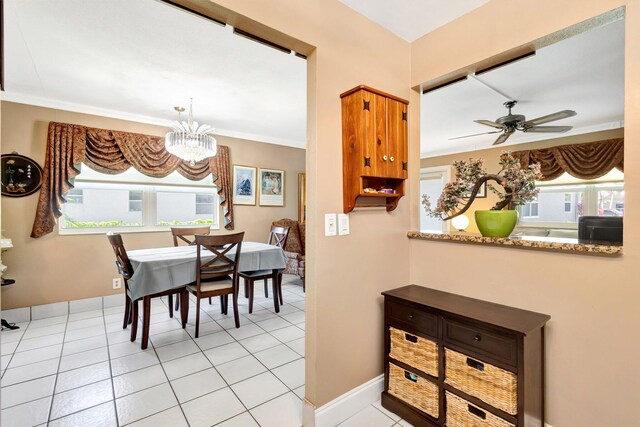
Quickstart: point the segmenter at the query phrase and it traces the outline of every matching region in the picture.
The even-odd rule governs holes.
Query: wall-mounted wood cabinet
[[[343,188],[344,212],[349,212],[358,207],[386,207],[388,212],[396,208],[399,200],[404,194],[404,181],[407,177],[407,111],[408,101],[365,86],[359,86],[342,94],[343,172]]]

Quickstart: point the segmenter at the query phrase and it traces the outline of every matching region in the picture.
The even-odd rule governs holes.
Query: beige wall
[[[323,229],[324,213],[342,212],[341,108],[339,94],[360,84],[365,84],[406,99],[410,93],[410,45],[355,12],[336,0],[271,0],[268,7],[261,0],[218,0],[217,3],[316,47],[308,59],[308,121],[309,137],[307,154],[308,202],[307,249],[306,398],[318,407],[382,373],[382,306],[381,291],[406,284],[409,277],[408,242],[405,235],[409,225],[408,199],[404,197],[396,211],[389,213],[379,210],[350,213],[351,235],[341,237],[324,237]]]
[[[626,4],[625,77],[625,218],[624,255],[618,259],[414,240],[410,244],[410,282],[552,315],[546,333],[546,384],[547,422],[555,427],[638,426],[637,404],[640,400],[640,389],[634,385],[640,380],[640,367],[636,361],[640,348],[637,330],[640,320],[637,266],[640,261],[640,157],[640,2],[619,0],[531,1],[492,0],[484,6],[412,44],[412,85],[420,84],[607,11]],[[412,185],[415,208],[411,213],[413,230],[418,228],[418,196],[416,187]],[[412,181],[418,182],[417,169],[412,169]]]
[[[111,289],[111,279],[117,277],[111,249],[104,235],[58,235],[57,231],[38,239],[29,238],[35,213],[37,194],[21,198],[2,198],[2,233],[13,240],[14,248],[3,254],[3,261],[9,268],[7,276],[17,280],[17,285],[3,289],[2,309],[7,309],[110,294],[119,292]],[[245,240],[264,241],[267,237],[271,221],[284,217],[297,218],[298,186],[297,174],[305,171],[305,150],[219,136],[218,143],[230,146],[232,164],[238,164],[285,170],[285,207],[235,206],[234,211],[235,231],[246,231]],[[34,158],[42,166],[46,149],[47,127],[50,120],[154,135],[164,135],[168,128],[97,116],[7,102],[2,102],[2,153],[14,152]],[[163,246],[172,244],[170,232],[154,232],[150,233],[128,233],[123,236],[127,249]],[[229,231],[222,229],[215,233],[225,233]]]
[[[430,157],[421,159],[420,166],[422,168],[452,165],[454,161],[467,160],[470,158],[481,158],[485,160],[485,168],[488,173],[496,173],[499,169],[499,157],[502,152],[506,150],[514,151],[540,149],[561,145],[585,143],[623,137],[624,133],[623,129],[610,130],[585,134],[552,139],[503,147],[494,147],[486,149],[440,156]],[[477,198],[472,204],[465,214],[469,218],[470,222],[469,226],[466,231],[472,233],[478,233],[479,231],[473,219],[475,210],[487,210],[494,206],[498,199],[496,195],[490,191],[487,191],[487,198]]]

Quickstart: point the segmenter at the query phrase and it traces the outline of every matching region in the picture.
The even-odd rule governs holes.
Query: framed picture
[[[306,219],[306,173],[299,173],[298,176],[298,220],[300,223],[304,223]]]
[[[284,177],[284,171],[278,170],[265,169],[259,168],[259,183],[260,187],[259,192],[259,202],[260,206],[284,206],[284,184],[285,186]]]
[[[42,179],[43,171],[40,165],[30,158],[16,153],[6,154],[1,156],[1,195],[11,197],[22,197],[30,195],[38,191],[42,184]]]
[[[256,205],[256,168],[254,167],[239,165],[233,165],[233,205]]]
[[[487,182],[485,181],[480,188],[476,196],[476,198],[486,198],[487,196]]]

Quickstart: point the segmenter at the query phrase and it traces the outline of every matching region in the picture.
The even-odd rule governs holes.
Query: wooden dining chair
[[[185,288],[196,297],[196,315],[195,338],[199,337],[200,299],[221,296],[223,314],[228,314],[228,296],[232,294],[235,324],[236,328],[240,328],[238,308],[238,263],[240,256],[244,232],[224,235],[195,235],[195,241],[197,248],[196,281]],[[233,256],[228,255],[233,251]]]
[[[172,234],[173,242],[175,247],[185,244],[189,246],[195,245],[195,235],[206,235],[210,234],[210,225],[205,226],[187,227],[171,227],[170,229]],[[169,309],[171,313],[173,304],[172,295],[168,297]],[[176,299],[175,306],[175,311],[179,310],[180,304],[179,299]]]
[[[268,279],[272,279],[275,310],[280,311],[275,299],[278,298],[281,304],[283,304],[282,287],[281,289],[282,270],[278,271],[274,276],[273,270],[259,270],[255,271],[240,272],[239,275],[243,278],[245,291],[245,297],[249,297],[249,313],[252,313],[253,308],[254,290],[255,281],[264,280],[264,289],[265,297],[268,297]],[[269,235],[268,244],[276,246],[284,249],[289,233],[289,227],[272,226]]]
[[[125,288],[125,310],[123,322],[123,329],[127,328],[128,324],[132,325],[130,340],[134,342],[137,336],[138,318],[138,303],[140,299],[132,299],[128,281],[133,275],[134,271],[125,249],[121,235],[110,231],[107,236],[116,257],[116,264],[118,271],[122,276]],[[148,345],[151,304],[151,298],[169,295],[178,294],[183,303],[183,308],[181,312],[182,329],[186,328],[187,317],[188,313],[188,294],[185,287],[177,289],[173,289],[159,293],[142,297],[143,303],[143,326],[142,349],[146,349]]]

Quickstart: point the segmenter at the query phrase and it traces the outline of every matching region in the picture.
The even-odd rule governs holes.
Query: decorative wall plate
[[[30,195],[38,191],[42,184],[43,170],[39,164],[30,158],[16,153],[6,154],[1,155],[1,195],[11,197],[22,197]]]

